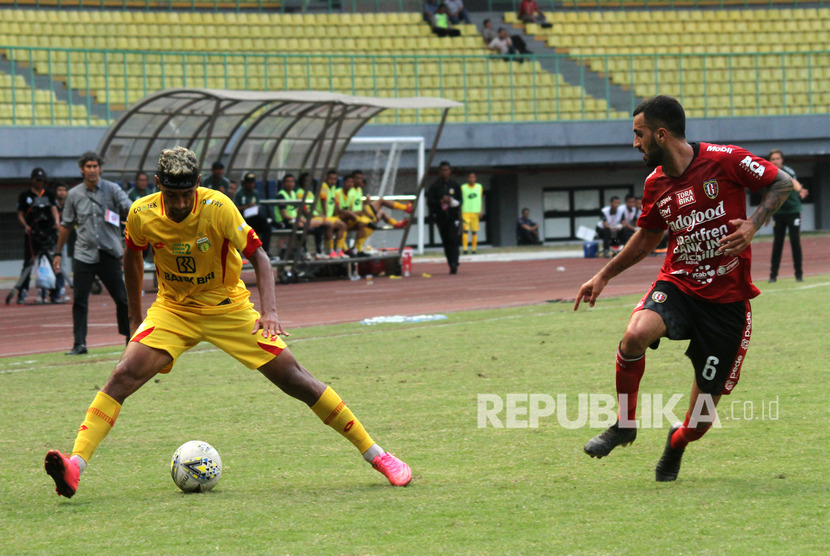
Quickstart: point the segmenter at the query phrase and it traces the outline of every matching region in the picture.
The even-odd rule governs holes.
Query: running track
[[[282,323],[287,330],[299,327],[351,322],[382,315],[414,315],[539,304],[555,299],[573,299],[581,284],[588,279],[606,262],[602,259],[568,258],[503,262],[462,262],[457,275],[449,276],[445,263],[415,261],[413,276],[396,280],[376,276],[371,286],[365,281],[332,280],[288,285],[277,285],[277,302]],[[24,355],[69,350],[72,345],[71,303],[63,305],[0,305],[0,356]],[[121,345],[124,339],[115,332],[115,309],[108,294],[90,297],[88,348]],[[656,276],[663,257],[651,257],[613,280],[603,292],[603,297],[643,293]],[[830,236],[803,238],[805,278],[830,272]],[[760,286],[767,281],[772,242],[762,241],[753,245],[754,279]],[[792,279],[792,262],[788,243],[785,247],[779,279]],[[258,303],[253,273],[249,272],[242,276],[253,292],[252,299]],[[154,293],[144,296],[145,310],[155,298]],[[9,289],[0,291],[4,299]]]

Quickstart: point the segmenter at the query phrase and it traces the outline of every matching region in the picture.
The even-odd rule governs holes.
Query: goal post
[[[386,199],[416,204],[415,212],[417,232],[414,242],[417,254],[423,254],[425,241],[425,223],[426,205],[423,194],[416,196],[419,186],[425,174],[425,137],[414,136],[404,137],[352,137],[340,161],[339,169],[344,172],[359,170],[363,172],[367,185],[364,194],[374,197],[382,196]],[[398,231],[394,231],[397,238],[402,237]],[[393,230],[385,233],[392,234]]]

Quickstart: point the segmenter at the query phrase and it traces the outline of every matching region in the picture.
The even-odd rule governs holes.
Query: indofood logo
[[[673,232],[678,232],[684,230],[690,233],[697,225],[714,220],[725,216],[724,201],[721,201],[716,208],[710,208],[703,211],[693,210],[689,215],[680,215],[673,221],[668,224]]]

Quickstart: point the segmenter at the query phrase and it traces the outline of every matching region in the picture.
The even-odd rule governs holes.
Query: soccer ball
[[[220,479],[222,471],[222,463],[218,452],[210,444],[200,441],[189,441],[178,448],[173,455],[170,470],[173,481],[184,492],[203,492],[211,490]]]

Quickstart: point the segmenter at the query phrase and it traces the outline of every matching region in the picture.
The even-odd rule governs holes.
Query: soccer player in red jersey
[[[592,457],[606,457],[617,445],[628,445],[636,439],[635,415],[639,382],[644,372],[646,347],[656,349],[660,339],[691,340],[686,352],[696,372],[685,422],[671,427],[664,452],[656,467],[656,481],[675,481],[679,472],[682,455],[688,443],[702,437],[715,419],[715,408],[722,394],[730,394],[737,383],[750,340],[752,319],[749,300],[760,293],[751,281],[751,240],[758,230],[782,204],[794,186],[789,175],[772,164],[737,146],[687,142],[685,135],[685,112],[677,100],[667,96],[658,96],[641,103],[633,112],[634,147],[640,151],[647,166],[657,168],[645,179],[642,214],[638,221],[639,228],[621,252],[580,288],[573,309],[577,310],[581,301],[593,306],[610,279],[647,257],[661,241],[665,230],[669,230],[668,252],[655,282],[633,311],[616,355],[616,385],[619,408],[618,422],[586,444],[584,450]],[[759,208],[747,219],[745,189],[756,191],[767,188]]]

